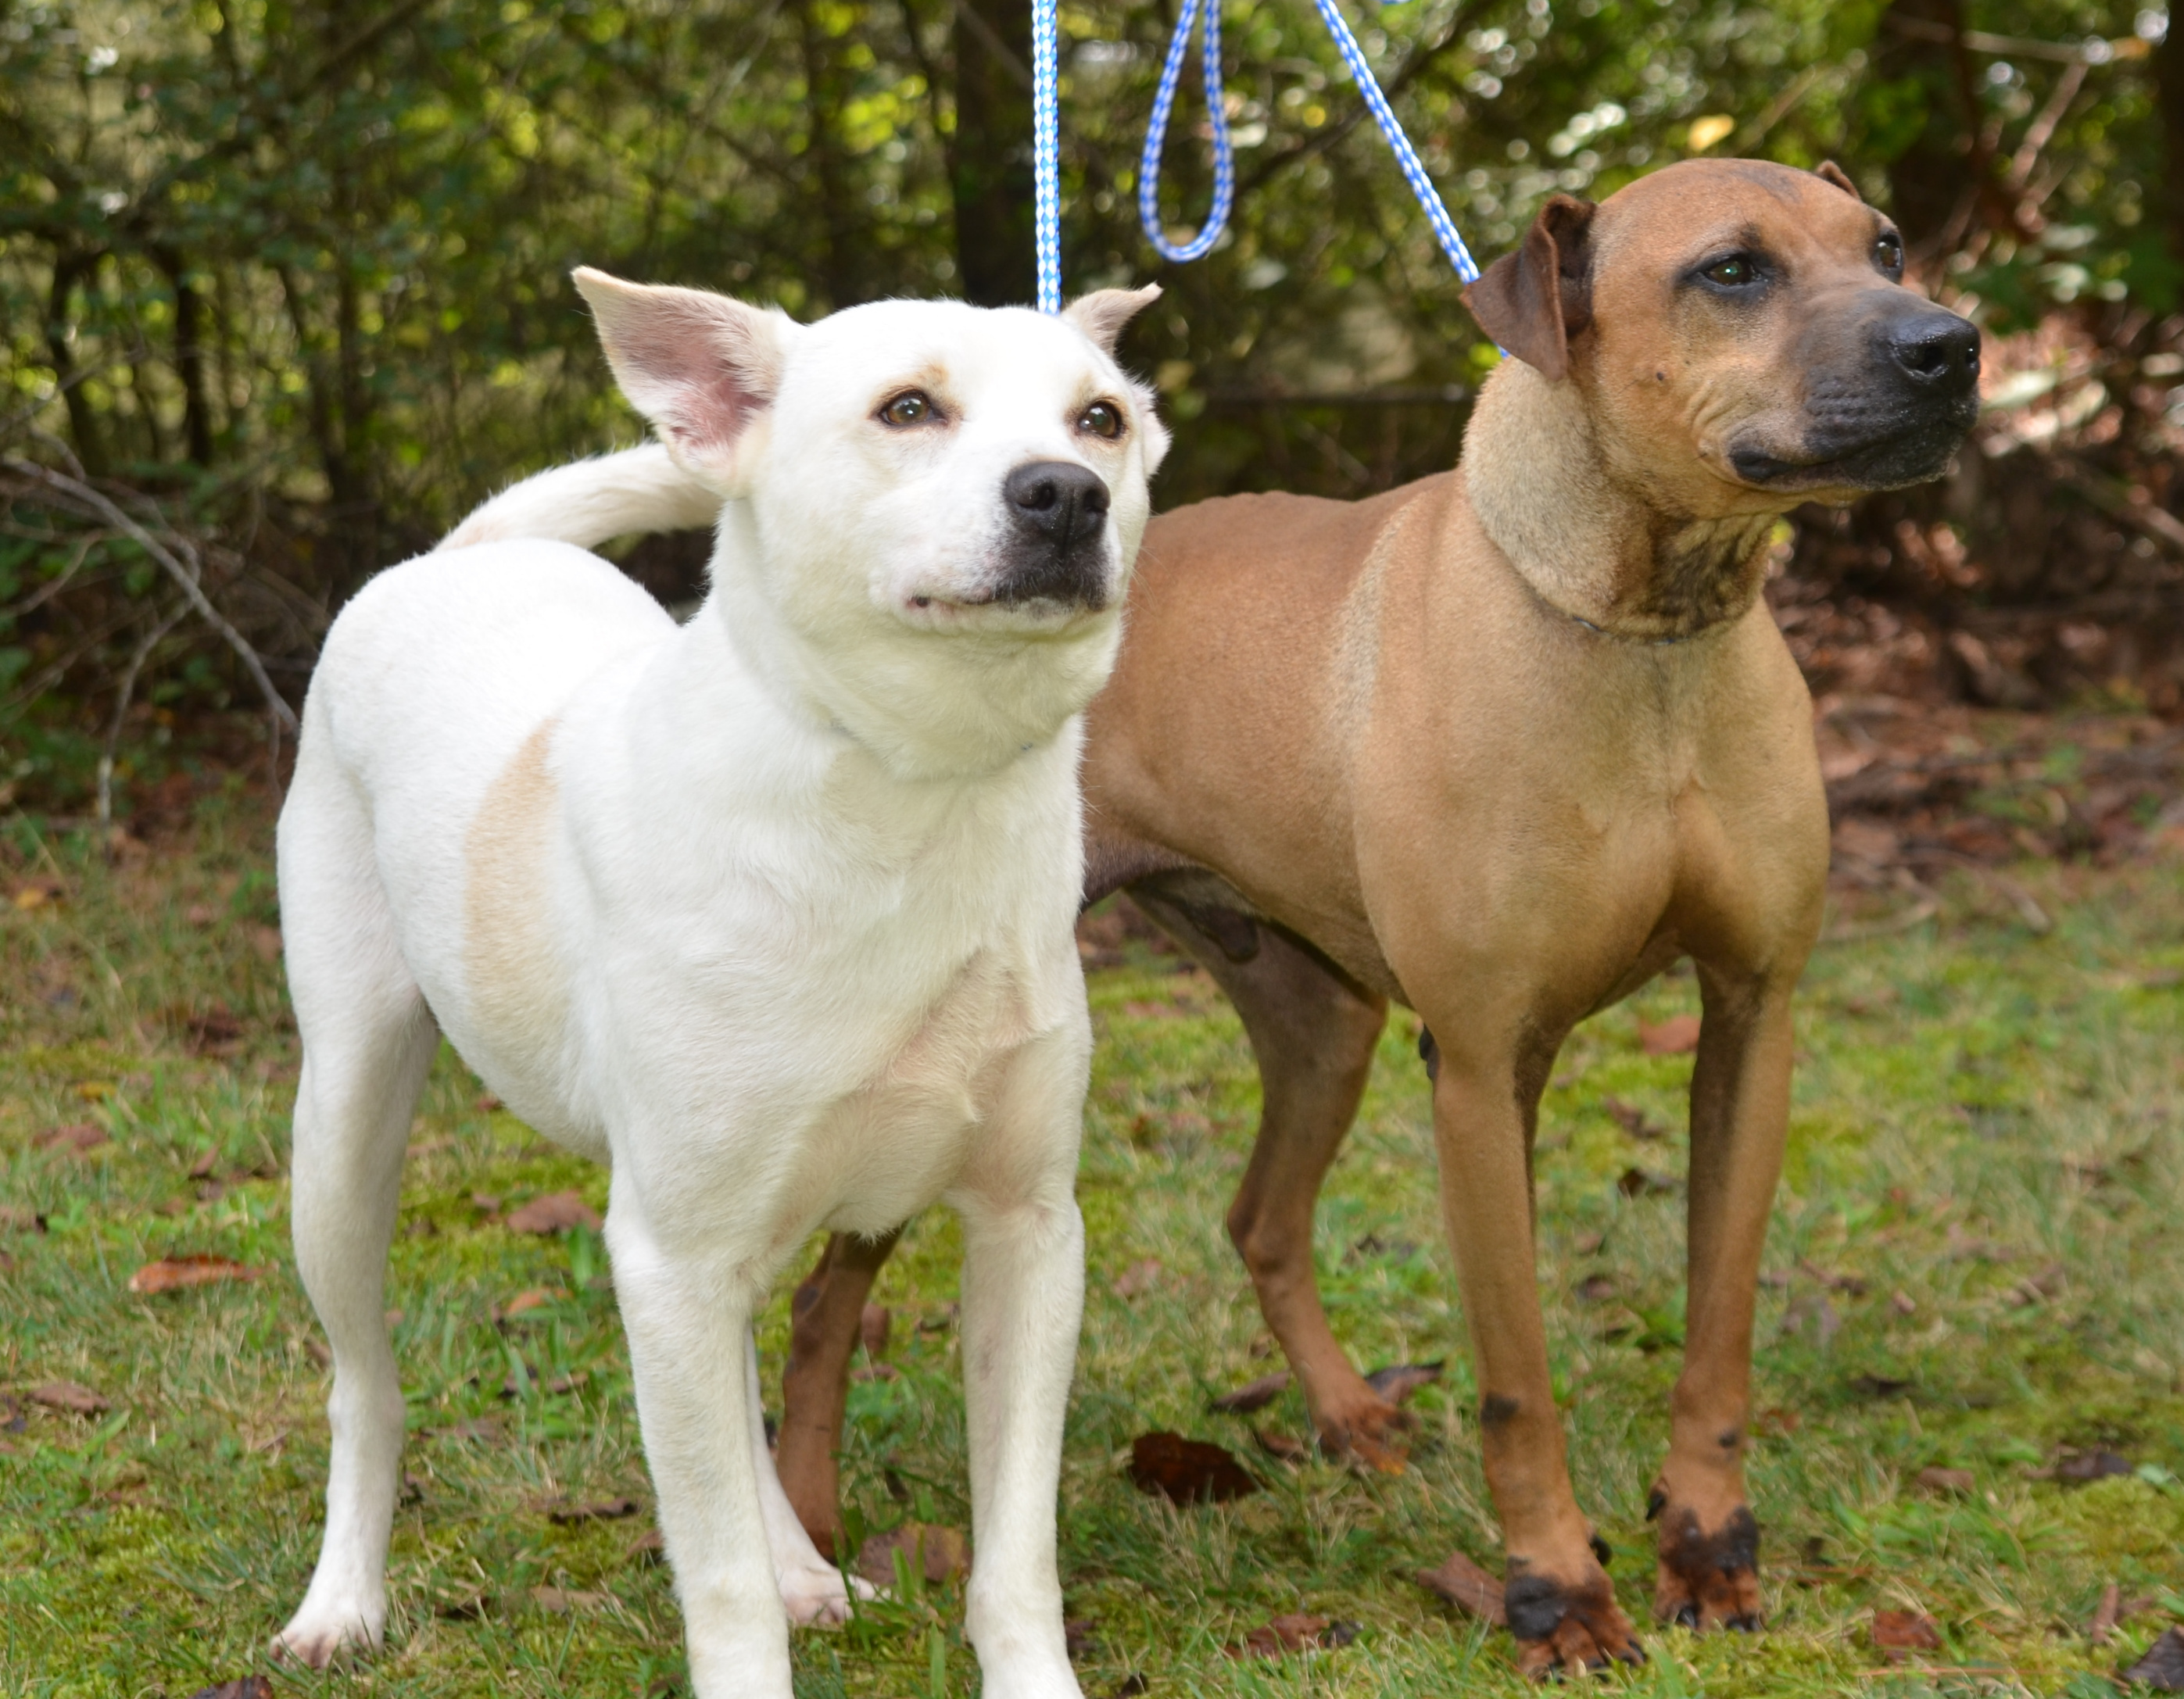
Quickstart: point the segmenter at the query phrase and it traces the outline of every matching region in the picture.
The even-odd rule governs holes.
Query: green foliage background
[[[118,482],[233,548],[224,577],[265,605],[237,613],[299,688],[324,618],[368,572],[426,543],[485,493],[526,471],[632,437],[566,275],[577,263],[772,300],[805,317],[883,295],[1028,292],[1023,0],[0,0],[0,448]],[[2126,0],[1412,0],[1350,6],[1368,53],[1474,248],[1490,259],[1555,190],[1596,195],[1693,149],[1847,163],[1873,199],[1897,207],[1925,271],[2003,329],[2073,303],[2168,311],[2177,286],[2164,107],[2165,14]],[[1201,265],[1163,265],[1135,228],[1136,158],[1173,5],[1073,0],[1062,8],[1066,279],[1071,290],[1156,277],[1171,293],[1133,332],[1128,356],[1157,377],[1183,432],[1158,493],[1163,505],[1268,484],[1351,495],[1451,465],[1461,435],[1463,391],[1492,356],[1306,0],[1228,7],[1223,40],[1242,188],[1231,236]],[[127,539],[79,530],[0,491],[0,740],[20,742],[103,694],[157,611],[157,574]],[[192,621],[150,663],[157,700],[217,702],[234,693],[232,669]],[[1169,148],[1168,216],[1195,220],[1208,182],[1195,95],[1187,92]]]

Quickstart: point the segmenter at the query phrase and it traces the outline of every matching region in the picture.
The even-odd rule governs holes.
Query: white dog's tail
[[[561,541],[589,549],[617,536],[710,526],[718,519],[723,499],[674,464],[663,446],[655,443],[553,469],[517,483],[476,509],[436,547],[443,550],[499,540],[521,538]]]

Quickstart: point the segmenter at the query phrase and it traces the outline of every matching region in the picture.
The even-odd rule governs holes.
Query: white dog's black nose
[[[1004,485],[1004,496],[1015,516],[1062,551],[1103,528],[1111,500],[1106,483],[1089,468],[1068,462],[1044,461],[1027,464],[1011,471]]]

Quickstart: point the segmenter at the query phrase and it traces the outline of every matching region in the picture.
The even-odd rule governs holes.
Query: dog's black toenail
[[[1610,1566],[1613,1554],[1613,1549],[1596,1531],[1588,1535],[1589,1546],[1596,1561],[1603,1569]]]
[[[1692,1604],[1685,1604],[1676,1611],[1673,1619],[1675,1624],[1696,1631],[1700,1626],[1698,1609]]]

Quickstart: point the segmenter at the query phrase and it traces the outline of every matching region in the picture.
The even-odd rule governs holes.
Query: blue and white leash
[[[1158,86],[1139,167],[1139,210],[1145,232],[1156,250],[1172,262],[1194,261],[1211,251],[1224,228],[1234,203],[1234,164],[1220,75],[1219,0],[1184,0]],[[1203,5],[1201,58],[1214,155],[1214,197],[1206,222],[1195,237],[1181,245],[1169,243],[1159,216],[1158,192],[1162,148],[1191,30]],[[1046,313],[1058,312],[1061,305],[1056,19],[1056,0],[1032,0],[1035,161],[1035,214],[1039,308]],[[1334,0],[1314,1],[1451,265],[1465,286],[1476,280],[1480,271],[1374,76],[1360,46]]]

